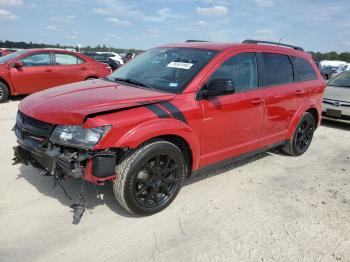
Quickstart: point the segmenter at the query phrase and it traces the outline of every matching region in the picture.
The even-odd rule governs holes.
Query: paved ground
[[[304,156],[297,158],[286,156],[276,152],[269,152],[252,158],[239,165],[233,165],[203,174],[196,178],[188,181],[172,205],[161,213],[150,217],[131,217],[119,207],[114,198],[111,185],[100,188],[101,200],[95,197],[94,186],[87,187],[89,209],[78,226],[73,225],[69,205],[59,188],[52,189],[53,182],[51,177],[41,177],[36,169],[19,165],[11,166],[12,147],[15,143],[15,138],[11,130],[15,120],[16,110],[19,100],[0,105],[0,173],[2,180],[0,186],[0,261],[151,261],[308,261],[350,261],[350,126],[327,122],[318,129],[310,149]],[[77,180],[64,183],[71,193],[78,195],[80,185]]]

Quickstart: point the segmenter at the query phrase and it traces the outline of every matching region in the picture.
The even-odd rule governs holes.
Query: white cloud
[[[54,26],[48,25],[50,26],[46,26],[47,31],[48,30],[55,31],[58,29]]]
[[[50,18],[51,22],[52,21],[63,23],[69,23],[73,22],[72,19],[73,21],[76,17],[73,15],[69,15],[67,16],[51,17]]]
[[[209,7],[205,8],[199,7],[196,8],[196,10],[199,14],[207,16],[217,16],[226,15],[228,12],[228,8],[224,6],[216,5],[218,6]]]
[[[77,35],[66,35],[65,37],[68,39],[77,39],[78,38]]]
[[[95,13],[104,15],[111,14],[111,12],[109,10],[101,8],[94,8],[93,11]]]
[[[274,5],[274,4],[273,0],[255,0],[255,2],[258,6],[263,7],[270,7]]]
[[[141,15],[142,19],[143,20],[149,22],[161,22],[169,18],[176,18],[177,16],[173,14],[172,15],[171,9],[167,8],[162,8],[157,11],[157,15],[153,16],[151,16],[143,15],[142,12],[138,11],[135,15],[140,17]],[[138,12],[138,16],[137,14]]]
[[[3,6],[17,6],[23,4],[23,0],[0,0],[0,5]]]
[[[109,18],[105,19],[105,20],[113,23],[119,25],[126,26],[130,26],[131,24],[130,22],[126,20],[122,20],[117,18]]]
[[[205,26],[208,24],[206,22],[202,20],[199,20],[194,23],[194,24],[198,26]]]
[[[6,10],[2,9],[0,9],[0,19],[16,19],[17,17],[17,16]]]
[[[256,31],[260,34],[274,34],[274,31],[270,29],[260,29]]]
[[[158,29],[154,28],[150,28],[145,31],[147,32],[142,35],[145,37],[151,37],[153,38],[160,37],[160,33]]]

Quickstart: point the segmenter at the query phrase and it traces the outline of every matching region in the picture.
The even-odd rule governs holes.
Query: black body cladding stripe
[[[170,116],[167,112],[157,105],[153,104],[149,105],[147,105],[146,108],[148,108],[150,110],[160,118],[170,118]]]
[[[166,101],[166,102],[159,103],[171,113],[172,117],[185,123],[188,124],[188,123],[185,117],[181,111],[174,105],[171,103]]]

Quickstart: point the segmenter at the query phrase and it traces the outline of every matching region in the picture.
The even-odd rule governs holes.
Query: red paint
[[[116,174],[113,175],[108,177],[102,178],[97,177],[93,175],[93,168],[92,161],[90,158],[87,163],[85,168],[84,169],[84,174],[83,176],[84,180],[88,181],[94,184],[100,185],[104,185],[105,181],[114,180],[116,176]]]
[[[9,87],[10,95],[31,94],[46,89],[57,86],[85,80],[90,77],[105,77],[111,73],[111,69],[106,65],[98,62],[88,57],[78,53],[70,52],[65,50],[45,49],[31,49],[26,53],[11,60],[6,63],[0,65],[0,81],[4,82]],[[13,67],[14,63],[26,57],[37,53],[50,53],[52,56],[56,53],[63,54],[70,54],[78,57],[84,61],[82,64],[68,65],[56,65],[56,64],[41,66],[25,66],[17,69]]]
[[[265,45],[245,44],[187,43],[168,45],[172,47],[187,47],[220,50],[219,54],[202,69],[181,94],[162,93],[100,80],[89,82],[83,82],[56,88],[30,96],[21,103],[20,108],[22,112],[40,120],[58,124],[81,124],[85,127],[95,127],[103,125],[111,125],[112,129],[94,148],[96,150],[119,147],[136,148],[141,144],[153,138],[166,135],[177,136],[185,140],[191,152],[193,170],[273,144],[288,140],[292,137],[296,126],[305,111],[312,109],[317,111],[320,120],[323,93],[325,88],[325,83],[310,55],[304,52],[292,49]],[[317,80],[302,82],[295,82],[288,84],[270,87],[262,87],[251,91],[201,100],[196,100],[196,94],[213,73],[228,57],[245,52],[268,52],[303,57],[311,63],[317,75]],[[141,103],[157,103],[155,102],[168,101],[177,107],[184,114],[188,124],[174,118],[160,118]],[[103,114],[85,119],[90,114],[117,109],[107,114]],[[89,170],[85,175],[91,182],[95,181],[89,177]],[[157,105],[170,114],[159,102]]]

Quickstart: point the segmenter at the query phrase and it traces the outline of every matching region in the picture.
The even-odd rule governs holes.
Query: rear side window
[[[51,63],[51,58],[50,53],[36,53],[34,54],[33,54],[21,59],[21,61],[23,64],[23,66],[41,66],[50,65]]]
[[[55,58],[55,64],[58,65],[74,65],[83,63],[84,61],[78,57],[74,55],[58,53],[56,53],[54,54]]]
[[[290,83],[294,81],[293,73],[293,69],[292,65],[288,56],[284,55],[277,54],[263,53],[262,56],[264,61],[263,84],[265,86],[277,85],[282,84]]]
[[[293,62],[296,73],[296,79],[297,81],[301,81],[316,80],[317,78],[317,76],[314,70],[310,64],[309,62],[302,58],[298,57],[291,57],[291,58]]]

